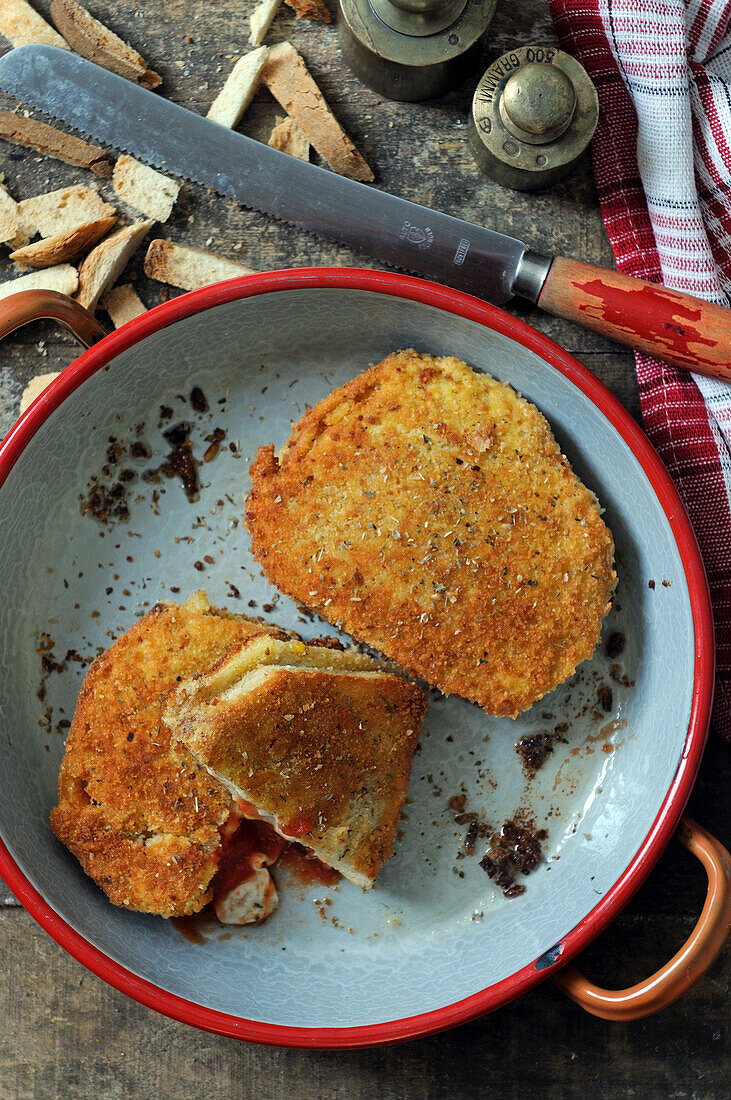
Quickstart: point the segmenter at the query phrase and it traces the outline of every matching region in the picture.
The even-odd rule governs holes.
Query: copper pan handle
[[[80,344],[87,348],[108,334],[106,329],[95,319],[93,315],[77,302],[67,296],[56,291],[38,289],[19,292],[0,301],[0,340],[22,326],[35,320],[44,319],[55,320],[70,332]]]
[[[684,816],[676,833],[676,839],[702,862],[708,876],[708,891],[701,915],[690,937],[669,962],[649,978],[627,989],[614,991],[604,989],[592,983],[573,966],[568,966],[553,977],[553,982],[573,1001],[595,1016],[614,1021],[629,1021],[646,1017],[674,1003],[702,977],[719,955],[731,928],[731,857],[722,844],[689,818]]]

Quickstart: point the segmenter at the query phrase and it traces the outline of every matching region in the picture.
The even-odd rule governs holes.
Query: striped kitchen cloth
[[[600,119],[593,145],[595,177],[603,218],[619,270],[728,306],[731,299],[731,0],[548,0],[561,46],[583,63],[596,86],[600,102]],[[723,738],[731,741],[731,385],[681,371],[648,356],[635,354],[644,427],[671,474],[688,511],[704,557],[714,608],[717,650],[717,678],[713,725]]]

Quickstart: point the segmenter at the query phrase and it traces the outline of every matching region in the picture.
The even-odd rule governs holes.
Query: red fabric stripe
[[[711,132],[726,169],[731,170],[731,151],[727,143],[721,122],[719,120],[708,76],[703,66],[693,62],[689,62],[691,67],[704,111],[709,121]],[[717,185],[725,187],[726,183],[719,174],[707,150],[703,160]],[[701,128],[694,125],[694,130],[698,132]]]
[[[703,398],[691,376],[656,360],[637,354],[637,372],[644,427],[674,479],[696,531],[708,573],[715,613],[718,671],[713,725],[724,738],[731,740],[731,514],[717,450]],[[635,109],[607,41],[596,0],[585,0],[580,9],[570,0],[549,0],[549,6],[561,47],[578,58],[594,81],[600,100],[600,119],[593,145],[594,168],[602,213],[619,271],[661,282],[660,261],[636,161],[637,121]],[[728,209],[704,195],[722,224],[728,224]],[[704,107],[710,94],[707,81],[699,88]],[[696,43],[708,14],[693,26]],[[702,157],[715,179],[707,149]]]

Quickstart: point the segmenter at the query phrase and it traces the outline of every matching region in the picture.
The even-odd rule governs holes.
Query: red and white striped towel
[[[594,81],[600,100],[600,119],[593,145],[595,177],[604,220],[619,270],[728,306],[731,295],[731,0],[548,0],[561,46],[581,61]],[[717,649],[717,679],[713,724],[722,737],[731,741],[731,385],[683,372],[639,353],[635,355],[644,427],[673,477],[690,516],[704,557],[714,607]]]

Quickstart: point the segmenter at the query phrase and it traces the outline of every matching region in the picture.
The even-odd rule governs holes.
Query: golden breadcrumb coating
[[[299,642],[274,642],[265,657],[260,651],[266,639],[252,639],[224,657],[207,675],[182,683],[170,697],[164,717],[174,736],[189,748],[194,758],[229,786],[233,796],[250,802],[283,835],[294,838],[358,885],[369,887],[390,856],[427,701],[421,688],[379,668],[376,662],[361,655],[311,647]]]
[[[441,690],[470,698],[491,714],[515,716],[571,675],[580,662],[592,656],[616,579],[613,567],[613,542],[593,494],[574,475],[540,412],[509,387],[453,358],[436,358],[409,350],[394,353],[321,401],[301,419],[278,457],[272,446],[260,448],[251,470],[252,487],[245,512],[254,552],[271,583]]]
[[[51,811],[51,828],[115,905],[168,917],[196,913],[210,900],[209,884],[217,868],[221,838],[219,828],[228,818],[231,799],[225,788],[193,759],[183,745],[171,744],[169,731],[162,719],[163,697],[182,680],[208,668],[236,644],[261,633],[288,637],[276,628],[212,608],[202,592],[182,604],[159,603],[91,664],[80,691],[59,777],[59,805]]]

